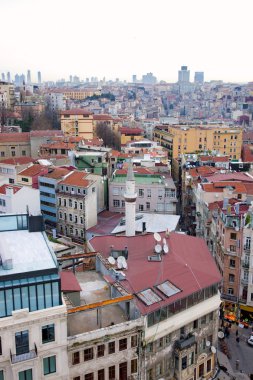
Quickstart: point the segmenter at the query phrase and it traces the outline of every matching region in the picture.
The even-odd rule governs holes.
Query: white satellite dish
[[[206,346],[209,347],[210,347],[211,344],[210,341],[206,341]]]
[[[122,263],[123,269],[127,269],[128,267],[127,262],[125,261]]]
[[[121,259],[120,261],[118,257],[117,261],[117,265],[118,269],[122,269],[123,265],[122,266],[122,262]]]
[[[154,235],[154,239],[158,242],[162,241],[161,240],[161,237],[159,233],[155,232]]]
[[[166,255],[169,251],[169,248],[167,244],[166,243],[163,247],[163,250]]]
[[[125,261],[125,257],[123,256],[119,256],[117,260],[119,260],[117,261],[123,263]]]
[[[166,245],[167,243],[165,238],[163,238],[163,244]]]
[[[213,346],[211,346],[211,350],[214,355],[216,352],[216,348]]]
[[[225,338],[224,337],[224,333],[221,331],[218,332],[218,337],[221,339]]]
[[[160,244],[156,244],[155,247],[155,251],[157,254],[161,253],[162,249],[162,246]]]
[[[115,263],[115,259],[111,256],[108,257],[108,262],[112,265],[116,264]]]

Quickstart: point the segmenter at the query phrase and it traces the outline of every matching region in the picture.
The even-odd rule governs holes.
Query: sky
[[[142,75],[151,72],[160,80],[175,82],[181,65],[187,65],[191,72],[191,81],[195,71],[204,71],[206,80],[222,80],[228,82],[244,82],[253,81],[252,17],[253,11],[253,0],[132,0],[0,0],[1,29],[0,48],[0,73],[10,71],[13,78],[16,73],[26,73],[29,68],[32,74],[32,80],[36,81],[37,71],[41,71],[43,80],[57,80],[61,78],[69,79],[69,75],[76,75],[83,79],[93,76],[109,79],[131,80],[133,74],[137,74],[137,79],[141,79]]]

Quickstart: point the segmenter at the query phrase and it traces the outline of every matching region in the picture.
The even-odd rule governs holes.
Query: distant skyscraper
[[[38,84],[41,84],[41,73],[42,72],[38,71]]]
[[[134,75],[132,77],[132,82],[135,83],[137,82],[137,77],[138,76]]]
[[[142,76],[142,82],[145,84],[156,84],[157,80],[157,78],[152,74],[154,73],[149,72],[151,73],[147,73],[147,74]]]
[[[204,72],[195,72],[194,81],[194,83],[199,84],[203,84],[204,82]]]
[[[72,82],[72,75],[70,75],[69,78],[69,82]]]
[[[7,80],[10,84],[11,81],[11,77],[10,72],[7,72]]]
[[[181,66],[181,70],[178,71],[178,82],[181,83],[189,83],[190,81],[190,72],[191,71],[187,70],[187,66]]]
[[[27,72],[27,83],[30,84],[31,84],[31,72],[29,69]]]
[[[5,74],[3,73],[1,74],[2,80],[3,81],[5,81]]]

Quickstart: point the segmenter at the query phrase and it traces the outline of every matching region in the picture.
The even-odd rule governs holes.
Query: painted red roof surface
[[[35,164],[23,170],[18,174],[20,175],[30,177],[38,175],[45,173],[48,169],[46,167],[39,164]]]
[[[113,120],[112,116],[111,116],[107,114],[96,114],[94,115],[93,116],[93,120],[102,121],[108,121]]]
[[[245,183],[244,185],[246,189],[247,194],[249,195],[253,195],[253,183]]]
[[[222,181],[224,182],[206,183],[202,183],[201,185],[204,191],[209,192],[223,192],[223,189],[229,186],[232,187],[234,192],[239,193],[246,193],[246,189],[243,183],[239,182],[231,181]]]
[[[61,291],[64,292],[78,292],[82,291],[82,290],[76,277],[72,272],[66,271],[62,271],[60,272],[61,284]]]
[[[99,212],[96,226],[92,227],[91,228],[87,230],[87,232],[96,236],[101,235],[106,235],[111,233],[118,224],[122,217],[125,215],[117,212],[104,211],[100,213]]]
[[[119,129],[121,133],[121,134],[136,135],[141,135],[143,132],[144,131],[140,128],[134,128],[126,127],[123,127],[119,128]]]
[[[1,133],[0,136],[0,141],[1,143],[10,142],[29,142],[30,140],[30,133],[28,132],[18,133],[20,132],[16,132],[12,133]]]
[[[52,170],[50,169],[49,173],[48,173],[43,176],[47,178],[60,179],[66,175],[70,172],[70,170],[66,168],[57,167]]]
[[[220,174],[220,173],[212,175],[213,176],[208,176],[208,180],[209,182],[228,181],[237,181],[248,182],[253,182],[253,177],[242,172],[233,172],[235,173],[230,173]]]
[[[1,164],[5,164],[16,165],[22,165],[32,163],[36,160],[30,157],[16,157],[14,158],[10,158],[2,160],[1,159]],[[1,137],[0,135],[0,139],[1,141]]]
[[[0,194],[2,194],[6,195],[6,188],[10,188],[13,189],[13,193],[15,194],[16,193],[20,190],[21,190],[22,187],[17,186],[13,185],[5,184],[1,186],[0,189]]]
[[[91,183],[92,182],[84,178],[89,174],[79,171],[75,171],[72,173],[59,183],[60,184],[77,186],[84,187],[88,187]]]
[[[155,175],[153,174],[155,173],[150,170],[143,167],[134,167],[133,170],[134,174],[145,175]],[[127,169],[118,169],[115,174],[118,175],[127,175]]]
[[[200,161],[205,162],[228,162],[229,160],[229,156],[204,156],[200,155],[199,158]]]
[[[209,176],[214,174],[217,173],[218,170],[216,168],[207,166],[199,166],[201,167],[190,168],[189,171],[189,175],[193,176],[191,177],[205,176]]]
[[[242,158],[243,162],[253,162],[253,145],[251,144],[245,144],[244,146],[243,144],[242,151]]]
[[[107,259],[110,254],[111,245],[116,250],[124,250],[127,245],[128,250],[128,269],[125,270],[126,280],[120,281],[121,286],[133,295],[146,289],[150,288],[159,295],[162,300],[149,306],[145,305],[139,298],[135,298],[136,302],[141,313],[146,314],[172,303],[202,289],[221,282],[221,276],[211,255],[203,239],[177,233],[171,233],[168,239],[166,238],[169,249],[169,254],[163,255],[161,262],[148,262],[148,255],[153,255],[155,243],[153,234],[139,235],[132,237],[110,235],[91,238],[90,243],[95,251],[100,252],[103,257]],[[169,281],[182,291],[168,298],[155,287],[167,280]],[[165,234],[161,233],[161,237],[164,238]]]

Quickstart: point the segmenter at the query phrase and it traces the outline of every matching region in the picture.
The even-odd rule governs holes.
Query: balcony
[[[195,344],[195,336],[193,335],[188,335],[188,337],[181,339],[177,341],[176,340],[175,347],[176,348],[180,350],[182,350],[188,348],[193,345]]]
[[[245,269],[249,269],[249,261],[247,261],[243,260],[242,263],[242,267]]]
[[[250,246],[245,244],[244,247],[244,251],[248,253],[250,253]]]
[[[35,343],[34,345],[34,349],[31,350],[25,353],[19,354],[18,355],[14,354],[10,351],[11,363],[14,364],[24,361],[31,360],[37,357],[37,347]]]
[[[229,294],[221,293],[221,299],[224,300],[231,301],[236,303],[237,301],[237,297],[233,295]]]
[[[241,280],[241,284],[244,285],[248,285],[249,281],[250,280],[242,278]]]

